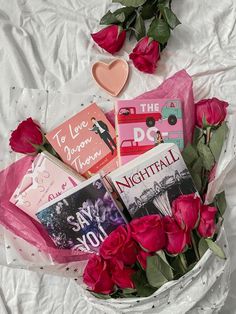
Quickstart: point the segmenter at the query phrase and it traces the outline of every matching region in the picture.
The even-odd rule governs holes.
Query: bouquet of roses
[[[138,41],[138,43],[129,56],[136,68],[143,72],[150,73],[154,73],[156,69],[156,64],[160,57],[160,53],[166,46],[172,30],[181,23],[180,22],[172,10],[171,5],[172,0],[113,0],[113,2],[122,4],[124,7],[120,8],[113,12],[109,11],[102,17],[100,24],[105,25],[109,25],[98,32],[93,34],[92,35],[93,40],[103,49],[112,54],[118,52],[122,47],[126,38],[126,34],[130,32],[130,36],[134,35]],[[149,27],[147,32],[146,29],[145,20],[148,20]]]
[[[205,204],[204,200],[208,185],[215,170],[225,138],[227,132],[227,128],[225,120],[227,103],[214,98],[213,99],[203,100],[196,104],[197,123],[192,144],[187,145],[183,152],[183,156],[190,170],[200,194],[181,195],[172,202],[172,216],[151,215],[135,219],[125,226],[120,226],[107,237],[101,246],[99,254],[91,257],[85,269],[83,278],[91,293],[95,294],[98,298],[143,297],[151,295],[166,282],[178,279],[193,268],[209,248],[220,258],[225,259],[224,250],[215,242],[222,220],[222,216],[226,206],[224,193],[217,194],[212,204]]]

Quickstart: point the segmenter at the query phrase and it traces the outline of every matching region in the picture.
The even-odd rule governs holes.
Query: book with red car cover
[[[130,215],[134,218],[152,214],[172,215],[171,207],[173,200],[182,194],[198,193],[195,187],[190,174],[182,157],[179,148],[174,144],[166,144],[164,143],[148,151],[134,160],[122,166],[108,175],[110,181],[119,195],[127,209]]]
[[[79,112],[74,116],[47,134],[46,137],[49,142],[60,156],[64,162],[70,166],[82,175],[87,178],[101,171],[104,175],[118,167],[118,161],[116,145],[116,135],[113,127],[106,117],[102,110],[98,107],[96,103],[92,103]]]
[[[99,175],[96,175],[91,178],[78,185],[78,186],[64,194],[59,198],[46,204],[40,209],[36,215],[46,229],[58,248],[79,250],[89,252],[98,252],[100,246],[105,237],[114,230],[121,224],[125,224],[126,222],[103,182]]]
[[[116,117],[116,126],[118,138],[118,146],[119,160],[121,165],[126,163],[161,143],[174,143],[182,150],[184,146],[183,132],[182,107],[180,99],[135,99],[133,100],[119,100],[117,101],[115,113]]]

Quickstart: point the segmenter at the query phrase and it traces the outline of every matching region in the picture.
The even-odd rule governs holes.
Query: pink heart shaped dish
[[[125,60],[121,59],[116,59],[109,63],[109,64],[99,61],[92,65],[92,74],[94,79],[100,87],[108,93],[113,96],[117,96],[120,93],[124,86],[127,81],[129,73],[129,68],[128,64]]]

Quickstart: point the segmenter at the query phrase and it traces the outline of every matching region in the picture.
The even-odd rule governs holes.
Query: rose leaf
[[[203,163],[203,165],[205,169],[210,171],[213,167],[215,163],[215,159],[209,147],[201,142],[199,142],[197,146],[197,149],[199,154],[202,159]]]
[[[181,24],[181,23],[173,12],[172,10],[167,7],[164,7],[163,10],[164,17],[166,21],[172,30],[173,29],[178,25]]]
[[[224,252],[219,245],[214,242],[213,241],[212,239],[208,238],[204,240],[206,241],[209,248],[215,255],[222,259],[226,259],[225,253]]]
[[[165,44],[168,40],[170,36],[170,30],[169,26],[165,20],[161,19],[154,19],[152,22],[148,31],[148,36],[153,38],[155,40],[162,44]]]
[[[226,123],[224,121],[221,126],[214,131],[212,131],[212,136],[210,141],[209,146],[214,156],[216,161],[218,161],[219,158],[222,150],[223,145],[225,141],[225,138],[227,134],[228,128]]]
[[[112,0],[113,3],[119,3],[125,6],[136,7],[142,6],[147,0]]]
[[[201,257],[203,256],[208,249],[208,245],[205,239],[203,238],[201,238],[198,244],[198,248],[200,256]]]
[[[140,14],[137,14],[137,16],[134,27],[136,31],[135,34],[137,40],[139,40],[144,37],[145,37],[146,33],[146,29],[145,26],[144,21]]]

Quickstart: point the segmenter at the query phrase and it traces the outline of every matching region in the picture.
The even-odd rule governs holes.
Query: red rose
[[[167,216],[166,216],[162,219],[164,220],[166,236],[167,236],[167,240],[166,251],[170,254],[178,254],[183,252],[186,246],[186,245],[190,243],[190,236],[189,231],[185,231],[180,228],[176,222],[173,217]]]
[[[133,62],[136,68],[141,71],[143,72],[150,73],[154,73],[156,69],[157,63],[160,57],[159,44],[158,42],[154,40],[150,41],[150,38],[146,36],[139,41],[133,50],[129,57]]]
[[[120,27],[116,25],[111,25],[96,33],[92,34],[91,35],[94,41],[102,48],[108,52],[112,54],[119,51],[123,45],[126,37],[126,31],[124,30]]]
[[[103,260],[100,256],[94,255],[88,262],[84,271],[83,276],[83,280],[86,285],[93,291],[97,293],[108,294],[112,293],[114,288],[114,282],[113,282],[108,269],[108,265],[106,261]]]
[[[112,261],[110,266],[111,268],[112,279],[117,286],[122,289],[130,288],[134,289],[135,287],[133,282],[132,277],[135,272],[136,271],[132,269],[127,267],[121,266],[122,265],[118,262],[117,264],[117,261]]]
[[[200,215],[200,222],[197,230],[200,235],[201,236],[205,238],[210,237],[211,237],[214,235],[216,228],[215,220],[215,216],[217,212],[217,208],[205,205],[203,205],[201,206]]]
[[[123,263],[127,265],[131,265],[135,263],[136,261],[138,250],[137,244],[135,242],[131,237],[131,233],[129,225],[125,226],[120,226],[112,232],[109,235],[104,241],[101,246],[100,248],[100,252],[101,256],[105,259],[111,259],[115,258],[122,261]]]
[[[208,125],[212,126],[216,126],[223,122],[225,119],[227,112],[226,107],[227,109],[228,103],[220,100],[216,98],[211,98],[213,99],[204,99],[200,101],[196,104],[196,112],[197,124],[201,129],[203,126],[203,118],[205,118]]]
[[[193,193],[194,194],[185,195],[181,195],[176,199],[173,201],[172,206],[172,212],[174,217],[176,221],[182,229],[189,230],[190,230],[194,229],[198,221],[200,212],[201,202],[200,198]]]
[[[152,255],[148,252],[146,252],[142,250],[140,250],[137,256],[137,259],[143,269],[145,270],[147,266],[147,257]]]
[[[165,247],[166,240],[163,221],[161,217],[158,215],[148,215],[150,216],[146,216],[132,220],[130,224],[132,232],[132,237],[145,249],[151,252],[155,252],[160,250]]]
[[[39,126],[31,119],[33,118],[28,118],[27,120],[23,121],[18,125],[17,129],[13,131],[11,135],[10,141],[9,143],[13,151],[21,153],[28,154],[36,153],[37,151],[35,147],[34,148],[32,144],[37,145],[41,145],[43,142],[43,136]]]

